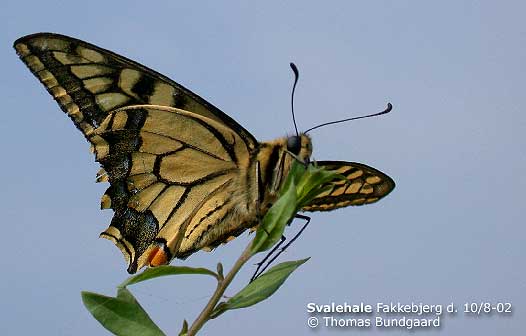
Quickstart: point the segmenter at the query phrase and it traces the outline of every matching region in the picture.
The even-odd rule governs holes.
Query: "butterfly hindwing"
[[[339,208],[354,205],[361,205],[373,203],[384,197],[392,191],[395,186],[394,182],[390,177],[376,169],[360,163],[340,161],[317,161],[317,165],[327,170],[336,172],[347,178],[344,180],[337,180],[328,184],[328,190],[319,195],[309,204],[303,207],[302,210],[307,211],[328,211]]]
[[[133,272],[145,251],[155,243],[166,247],[171,257],[187,255],[191,251],[213,244],[220,238],[220,234],[214,234],[214,230],[226,230],[220,223],[228,224],[224,220],[229,214],[224,211],[232,208],[232,196],[237,193],[236,187],[239,183],[240,170],[249,166],[250,151],[239,134],[222,124],[197,114],[165,106],[140,105],[122,108],[112,112],[90,136],[97,158],[106,172],[111,185],[102,198],[101,204],[103,208],[112,208],[115,212],[111,225],[102,235],[116,243],[127,258]],[[208,227],[215,223],[216,227]]]

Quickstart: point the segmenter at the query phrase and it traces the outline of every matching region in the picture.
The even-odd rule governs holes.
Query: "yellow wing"
[[[86,136],[96,128],[107,116],[109,112],[121,107],[140,104],[168,106],[192,112],[214,120],[236,130],[249,147],[258,142],[250,133],[227,115],[194,93],[163,75],[140,64],[110,51],[71,37],[50,33],[37,33],[20,38],[14,42],[14,47],[22,60],[47,89],[63,110]]]
[[[251,195],[247,195],[248,190],[240,189],[243,171],[250,165],[250,151],[244,144],[239,134],[224,125],[202,116],[170,107],[143,105],[122,108],[110,113],[89,138],[94,145],[97,158],[110,177],[111,185],[102,198],[102,208],[112,208],[115,212],[110,227],[100,235],[111,240],[121,249],[129,264],[128,272],[134,273],[137,269],[149,264],[165,264],[175,257],[183,257],[204,247],[216,245],[237,229],[245,229],[243,218],[232,217],[240,213],[239,204],[247,204],[251,197],[256,197],[257,190]],[[245,199],[236,198],[240,193]]]
[[[245,176],[254,153],[258,150],[258,143],[252,135],[228,116],[198,96],[164,76],[139,64],[112,52],[70,37],[47,33],[40,33],[20,38],[13,45],[22,60],[43,84],[92,145],[97,160],[103,167],[97,175],[97,182],[108,181],[110,186],[102,198],[101,207],[115,210],[110,227],[100,235],[114,241],[129,262],[128,272],[133,273],[143,265],[168,263],[174,257],[184,257],[202,248],[216,246],[233,234],[240,234],[253,216],[247,206],[256,203],[257,191],[250,189]]]
[[[348,180],[339,180],[335,182],[328,183],[329,189],[315,198],[311,203],[303,207],[302,210],[307,211],[328,211],[343,207],[361,205],[373,203],[384,197],[394,189],[395,183],[390,177],[376,169],[360,163],[340,161],[319,161],[315,164],[330,171],[334,171],[346,177]]]

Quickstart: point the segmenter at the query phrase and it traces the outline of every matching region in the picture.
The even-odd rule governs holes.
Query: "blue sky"
[[[85,141],[54,101],[16,56],[11,42],[26,34],[47,31],[73,36],[125,55],[176,80],[226,112],[263,141],[294,132],[289,107],[292,76],[287,64],[293,60],[301,70],[295,105],[300,130],[319,123],[379,111],[390,101],[395,108],[390,115],[324,128],[313,132],[314,158],[363,162],[389,174],[398,184],[393,193],[375,205],[312,215],[312,223],[302,237],[281,257],[281,261],[311,257],[270,300],[251,308],[228,313],[206,325],[203,334],[338,334],[338,330],[320,327],[314,332],[307,327],[307,303],[388,302],[440,304],[473,302],[511,302],[515,311],[511,316],[445,316],[442,328],[431,332],[450,335],[522,334],[526,299],[524,205],[526,182],[526,114],[524,110],[524,82],[526,51],[526,27],[523,22],[524,2],[458,1],[333,1],[324,3],[299,1],[267,1],[255,5],[245,1],[155,2],[68,1],[23,2],[7,0],[1,4],[0,23],[3,33],[0,39],[2,110],[0,117],[0,141],[2,148],[0,207],[2,215],[0,295],[1,299],[0,330],[2,335],[48,334],[53,335],[107,335],[83,307],[79,292],[84,289],[113,295],[115,286],[127,276],[121,254],[110,242],[96,238],[109,224],[112,212],[99,210],[99,199],[107,186],[93,183],[98,168]],[[161,279],[131,288],[142,304],[167,334],[176,334],[183,319],[194,320],[215,285],[210,279],[187,276]],[[178,264],[214,268],[219,260],[229,267],[250,239],[244,235],[212,253],[201,252]],[[233,285],[231,295],[245,284],[254,268],[247,266]],[[380,335],[382,329],[352,329],[355,334]],[[392,335],[408,333],[393,329]]]

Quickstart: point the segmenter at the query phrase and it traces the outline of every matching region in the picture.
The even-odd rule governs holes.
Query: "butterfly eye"
[[[287,138],[287,150],[291,152],[296,155],[297,155],[300,153],[301,147],[301,140],[299,136],[292,136]]]

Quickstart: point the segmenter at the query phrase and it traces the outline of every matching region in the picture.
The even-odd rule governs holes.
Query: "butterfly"
[[[156,266],[169,263],[174,258],[185,258],[198,250],[210,250],[232,239],[248,229],[258,225],[258,220],[274,203],[294,159],[309,163],[312,152],[312,143],[309,136],[304,133],[260,143],[249,132],[230,117],[194,93],[166,77],[142,65],[110,51],[71,37],[50,33],[36,33],[14,41],[14,48],[21,59],[44,86],[90,143],[96,159],[102,167],[97,175],[97,182],[107,181],[110,185],[101,199],[101,209],[113,208],[114,214],[109,227],[99,235],[114,242],[124,255],[128,265],[127,272],[133,273],[145,266]],[[303,211],[326,211],[353,205],[361,205],[375,202],[392,191],[395,185],[394,181],[382,172],[363,164],[343,161],[318,161],[317,165],[345,176],[346,180],[332,181],[325,191],[304,207]]]

